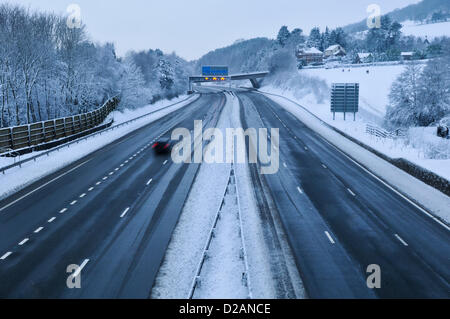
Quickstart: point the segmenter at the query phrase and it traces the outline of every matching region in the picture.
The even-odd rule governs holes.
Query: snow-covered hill
[[[424,24],[417,24],[412,21],[401,22],[403,26],[402,31],[403,35],[407,36],[411,35],[420,37],[424,38],[426,37],[430,40],[436,37],[446,36],[450,36],[450,21],[440,23]]]

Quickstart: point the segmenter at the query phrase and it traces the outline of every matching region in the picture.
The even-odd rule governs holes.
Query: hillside
[[[230,69],[230,73],[237,73],[249,71],[261,71],[267,69],[266,62],[266,58],[267,54],[275,43],[276,41],[265,38],[254,38],[254,39],[242,41],[243,40],[238,41],[231,45],[223,48],[217,49],[206,54],[197,61],[195,71],[199,73],[202,65],[228,65]]]
[[[450,1],[446,0],[424,0],[419,3],[408,6],[404,8],[395,10],[387,14],[393,20],[400,22],[411,20],[413,21],[425,19],[429,17],[434,13],[440,11],[446,12],[450,12]],[[348,33],[354,33],[363,31],[367,30],[367,22],[368,21],[364,20],[357,23],[351,24],[342,28]]]

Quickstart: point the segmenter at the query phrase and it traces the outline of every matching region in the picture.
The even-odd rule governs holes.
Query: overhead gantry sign
[[[202,76],[193,76],[189,77],[189,90],[192,91],[192,83],[218,82],[222,82],[242,80],[249,80],[254,88],[260,88],[260,84],[257,80],[263,78],[269,74],[269,72],[262,72],[242,74],[230,75],[228,73],[228,67],[224,66],[203,66],[202,69]]]

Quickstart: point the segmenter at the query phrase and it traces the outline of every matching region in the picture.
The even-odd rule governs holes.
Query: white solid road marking
[[[122,218],[126,215],[130,208],[129,207],[124,210],[124,211],[120,216],[120,218]]]
[[[408,246],[408,244],[397,234],[395,234],[395,236],[404,246]]]
[[[357,196],[356,195],[351,189],[347,188],[348,192],[353,196]]]
[[[57,217],[53,217],[47,221],[49,222],[47,223],[52,223],[56,218]]]
[[[19,201],[25,198],[35,192],[39,190],[53,182],[66,175],[80,167],[90,161],[91,160],[87,160],[79,165],[64,173],[46,183],[40,186],[24,195],[12,202],[0,208],[0,212],[9,207],[13,205]]]
[[[297,187],[298,192],[301,194],[303,194],[303,192],[300,187]]]
[[[72,206],[76,204],[77,202],[77,200],[75,200],[71,202],[70,205]]]
[[[59,213],[61,214],[67,211],[67,208],[63,208]]]
[[[40,231],[44,229],[44,227],[40,227],[38,228],[33,232],[35,233],[39,233]]]
[[[325,233],[329,240],[332,244],[335,244],[335,242],[331,236],[328,231],[325,231]]]
[[[84,193],[79,196],[80,198],[84,198],[86,195],[86,193]]]
[[[81,265],[77,269],[74,273],[72,277],[74,278],[79,276],[81,272],[87,264],[89,261],[89,259],[85,259]]]
[[[340,153],[343,155],[364,171],[377,180],[404,199],[421,211],[423,213],[429,217],[449,231],[450,231],[450,227],[428,212],[420,206],[403,194],[389,184],[379,177],[366,168],[356,161],[351,157],[331,143],[324,139],[323,138],[324,141],[335,149]]]
[[[21,246],[25,244],[25,243],[29,241],[29,238],[25,238],[25,239],[21,241],[18,245]]]
[[[0,256],[0,260],[4,260],[12,254],[12,252],[9,252],[5,253],[1,258]]]
[[[146,186],[150,185],[150,183],[151,183],[153,179],[150,179],[147,183],[146,185],[148,185]]]

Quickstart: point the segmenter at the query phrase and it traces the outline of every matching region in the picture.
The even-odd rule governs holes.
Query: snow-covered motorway
[[[203,119],[205,126],[214,126],[225,99],[223,94],[205,94],[191,104],[131,133],[54,174],[30,186],[0,203],[0,298],[52,298],[105,297],[148,298],[153,282],[185,200],[198,168],[198,164],[175,164],[167,157],[155,156],[151,147],[153,141],[161,136],[170,136],[170,130],[177,127],[193,129],[194,119]],[[80,265],[83,289],[68,289],[66,282],[68,265]]]
[[[280,218],[308,298],[357,298],[450,297],[450,237],[448,229],[425,214],[417,207],[361,167],[272,100],[258,93],[235,89],[233,95],[219,92],[204,94],[196,101],[122,138],[0,202],[0,297],[45,298],[57,297],[68,298],[85,297],[148,298],[171,237],[197,173],[200,164],[174,164],[168,157],[156,157],[151,150],[152,141],[162,135],[169,136],[172,129],[178,127],[193,128],[194,120],[203,119],[205,126],[215,126],[226,100],[233,96],[240,100],[240,120],[244,128],[280,128],[280,169],[275,175],[260,175],[256,163],[248,166],[262,220],[271,214],[274,220]],[[67,265],[79,264],[83,289],[67,289]],[[376,264],[381,267],[381,289],[369,289],[366,283],[368,266]]]

